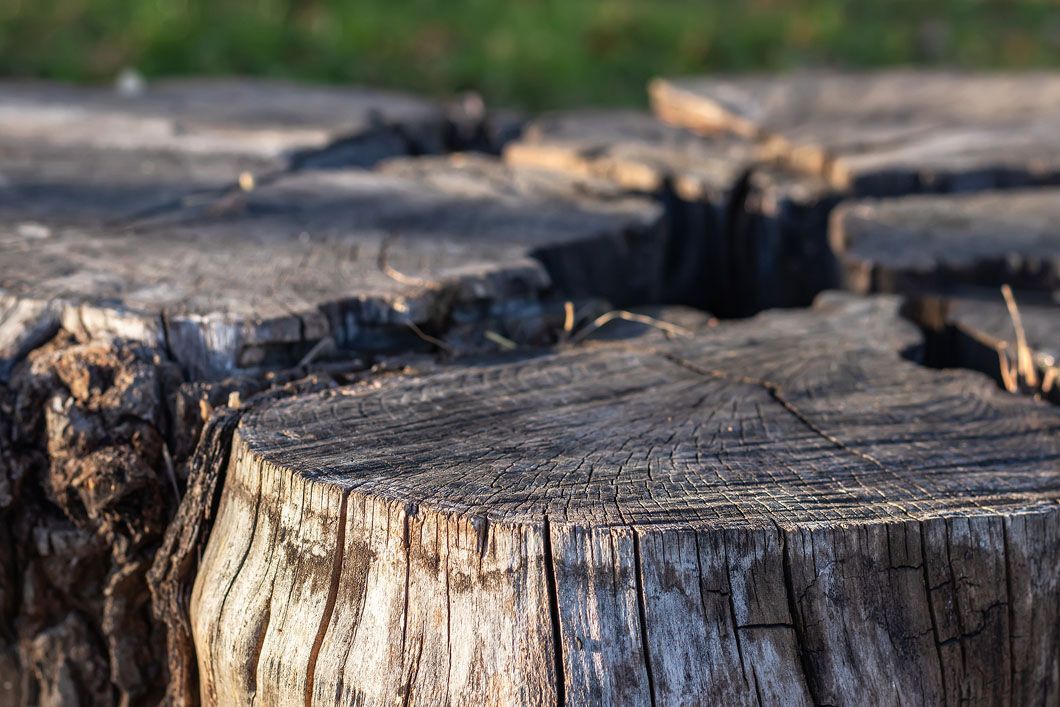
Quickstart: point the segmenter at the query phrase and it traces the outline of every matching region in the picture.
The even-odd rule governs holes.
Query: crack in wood
[[[552,547],[550,522],[547,513],[542,518],[541,530],[543,546],[543,556],[548,607],[552,638],[552,656],[555,675],[556,703],[557,707],[566,707],[566,680],[564,666],[565,655],[560,616],[560,610],[555,569],[555,559]]]
[[[345,557],[345,543],[348,503],[350,492],[345,490],[342,494],[337,519],[336,539],[332,562],[331,577],[322,615],[317,628],[309,655],[306,671],[306,681],[304,703],[306,707],[312,707],[314,700],[315,673],[321,647],[328,630],[335,607],[338,591],[339,580],[341,576]]]

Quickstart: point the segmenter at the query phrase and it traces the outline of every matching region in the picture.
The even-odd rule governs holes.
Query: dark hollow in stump
[[[694,78],[657,80],[649,87],[653,109],[664,120],[705,132],[731,132],[762,141],[771,154],[796,167],[826,177],[834,186],[865,196],[895,195],[917,191],[965,191],[1060,182],[1060,147],[1055,139],[1060,111],[1060,75],[1053,73],[986,74],[898,70],[870,73],[803,72],[788,75],[745,78]]]
[[[237,431],[219,513],[190,602],[205,704],[710,704],[854,704],[868,696],[884,704],[1053,704],[1059,698],[1055,661],[1060,649],[1060,409],[1004,393],[978,373],[930,371],[899,356],[921,343],[915,328],[897,318],[895,300],[828,299],[814,312],[763,315],[746,323],[722,324],[686,342],[580,351],[278,401],[248,412]]]
[[[585,110],[550,114],[531,122],[520,139],[507,146],[504,159],[512,164],[550,169],[571,177],[600,181],[660,199],[666,206],[673,241],[667,257],[670,274],[664,294],[669,300],[696,304],[722,315],[746,315],[773,306],[807,305],[815,294],[835,284],[824,233],[827,214],[838,195],[819,177],[801,174],[765,163],[760,145],[733,135],[702,136],[665,123],[647,113],[627,110]]]
[[[534,309],[543,296],[600,297],[618,304],[655,302],[661,284],[666,235],[660,208],[644,200],[623,197],[606,201],[571,192],[561,180],[539,178],[483,158],[475,171],[439,163],[434,170],[458,176],[445,182],[353,170],[304,171],[286,175],[248,191],[239,191],[122,228],[17,222],[0,227],[4,254],[0,268],[0,318],[18,318],[20,336],[0,345],[0,355],[10,360],[61,324],[84,339],[119,338],[145,342],[163,349],[193,377],[214,377],[235,371],[294,364],[326,338],[336,346],[364,350],[422,349],[421,330],[443,336],[448,329],[483,319],[519,318],[519,307]],[[422,170],[414,160],[409,171]]]
[[[893,292],[946,291],[965,286],[1000,286],[1008,283],[1012,288],[1047,292],[1060,289],[1060,190],[1036,189],[961,195],[922,196],[873,200],[844,204],[833,214],[829,237],[840,264],[845,287],[860,292]]]

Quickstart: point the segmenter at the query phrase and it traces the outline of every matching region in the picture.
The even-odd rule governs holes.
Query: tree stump
[[[764,315],[745,323],[723,324],[687,340],[652,345],[605,347],[275,401],[249,411],[236,431],[228,476],[190,606],[205,704],[756,704],[850,704],[868,696],[881,703],[1051,704],[1059,698],[1055,659],[1060,651],[1060,465],[1060,409],[1007,395],[977,374],[932,371],[900,357],[921,345],[917,330],[896,317],[896,300],[829,298],[813,312]]]
[[[899,70],[871,73],[802,72],[785,76],[732,79],[700,78],[656,80],[649,88],[653,109],[664,120],[705,132],[731,132],[761,141],[773,155],[798,168],[826,177],[834,186],[864,196],[898,195],[918,191],[966,191],[1060,182],[1060,151],[1055,140],[1055,116],[1060,105],[1060,80],[1054,74],[968,74]]]
[[[963,195],[925,196],[876,200],[845,204],[834,213],[829,237],[841,267],[845,287],[860,292],[895,292],[944,291],[966,286],[999,286],[1006,284],[1018,289],[1050,292],[1060,289],[1060,229],[1055,225],[1060,214],[1060,190],[1038,189]]]
[[[689,302],[726,316],[750,314],[768,307],[807,305],[819,291],[834,285],[823,234],[827,214],[839,195],[820,179],[767,164],[760,147],[747,140],[729,135],[697,135],[640,112],[591,110],[549,114],[532,122],[519,140],[508,145],[504,154],[507,163],[551,169],[572,177],[605,181],[636,193],[653,196],[666,204],[671,232],[677,237],[667,257],[674,271],[664,295],[673,301]]]
[[[0,294],[19,317],[37,316],[42,322],[19,330],[32,340],[59,323],[86,338],[119,338],[146,342],[164,349],[194,377],[217,377],[237,371],[294,364],[326,338],[339,347],[366,350],[415,349],[461,323],[539,317],[543,297],[601,297],[619,304],[655,302],[663,278],[662,259],[667,243],[659,207],[633,198],[591,199],[563,189],[562,183],[525,180],[523,173],[482,159],[477,170],[443,166],[443,171],[459,171],[458,189],[417,179],[359,171],[306,171],[289,174],[247,191],[239,191],[119,228],[16,223],[0,228],[6,252],[0,266]],[[6,344],[14,353],[26,349],[28,340]]]

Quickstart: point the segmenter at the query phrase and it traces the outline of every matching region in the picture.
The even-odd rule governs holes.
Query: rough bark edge
[[[152,612],[155,618],[165,625],[166,633],[168,680],[166,702],[172,705],[193,705],[198,703],[198,675],[188,609],[188,599],[202,553],[212,528],[227,466],[233,433],[241,417],[240,410],[225,407],[219,410],[211,417],[201,435],[191,462],[187,489],[148,574],[148,584],[153,600]]]

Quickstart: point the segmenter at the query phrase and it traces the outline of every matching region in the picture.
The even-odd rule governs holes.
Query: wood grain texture
[[[205,703],[308,704],[577,704],[938,703],[1056,703],[1060,564],[1060,410],[1003,393],[976,373],[931,371],[900,357],[922,343],[917,330],[897,317],[897,300],[828,296],[812,312],[770,314],[708,329],[693,339],[631,347],[603,347],[283,400],[251,410],[238,428],[217,522],[192,594],[192,622]]]
[[[618,302],[654,300],[662,274],[658,265],[667,242],[658,206],[634,199],[618,198],[608,201],[571,194],[552,181],[523,179],[526,173],[481,160],[481,169],[473,171],[441,166],[439,173],[456,175],[450,186],[417,178],[357,171],[308,171],[287,175],[249,191],[237,192],[122,228],[15,223],[0,228],[5,257],[0,262],[0,293],[17,302],[47,302],[60,307],[63,326],[88,338],[128,338],[162,346],[195,377],[217,376],[234,370],[295,363],[316,343],[330,335],[340,347],[394,350],[423,344],[408,324],[436,332],[448,325],[451,313],[489,312],[491,303],[532,300],[552,292],[564,297],[599,296]]]
[[[899,194],[915,191],[966,191],[1055,182],[1060,178],[1060,156],[1055,139],[1057,109],[1060,105],[1060,77],[1051,73],[983,74],[936,71],[893,70],[873,73],[802,72],[787,75],[720,78],[659,79],[649,87],[654,111],[665,120],[705,132],[731,132],[761,141],[770,152],[792,165],[826,177],[833,185],[865,196]]]
[[[185,380],[163,351],[129,343],[79,342],[63,331],[15,365],[10,380],[0,384],[0,599],[0,705],[155,704],[165,695],[171,704],[196,705],[199,696],[186,606],[192,582],[216,509],[214,498],[222,486],[232,432],[242,409],[263,396],[288,395],[414,370],[408,365],[377,361],[370,371],[363,362],[336,360],[218,381]]]
[[[867,200],[843,205],[833,214],[829,237],[840,264],[845,286],[856,291],[901,292],[950,290],[963,286],[1000,286],[1005,283],[1017,289],[1048,291],[1060,289],[1060,192],[1049,188],[964,195],[918,196],[899,199]]]
[[[6,140],[0,132],[0,220],[43,232],[47,227],[64,224],[85,227],[100,225],[121,227],[141,216],[178,210],[185,205],[202,204],[237,189],[239,175],[274,175],[286,168],[282,161],[254,156],[185,153],[154,150],[123,150],[74,145],[52,145]]]
[[[833,283],[823,272],[827,246],[822,239],[824,219],[838,195],[822,179],[778,167],[766,161],[763,149],[752,141],[726,134],[698,135],[639,111],[585,110],[548,114],[531,122],[520,139],[507,146],[504,157],[509,163],[549,169],[571,177],[605,182],[633,192],[653,195],[665,204],[674,241],[667,256],[668,286],[664,294],[672,301],[691,303],[727,316],[747,315],[772,306],[808,305],[813,296]]]
[[[124,94],[116,89],[33,82],[0,82],[0,218],[86,226],[125,221],[136,216],[174,210],[187,203],[198,203],[250,183],[265,181],[286,171],[317,167],[370,166],[383,159],[400,155],[443,152],[454,138],[451,121],[441,107],[403,94],[363,89],[314,87],[271,81],[202,79],[161,81]],[[477,130],[478,123],[468,120],[468,130]]]

